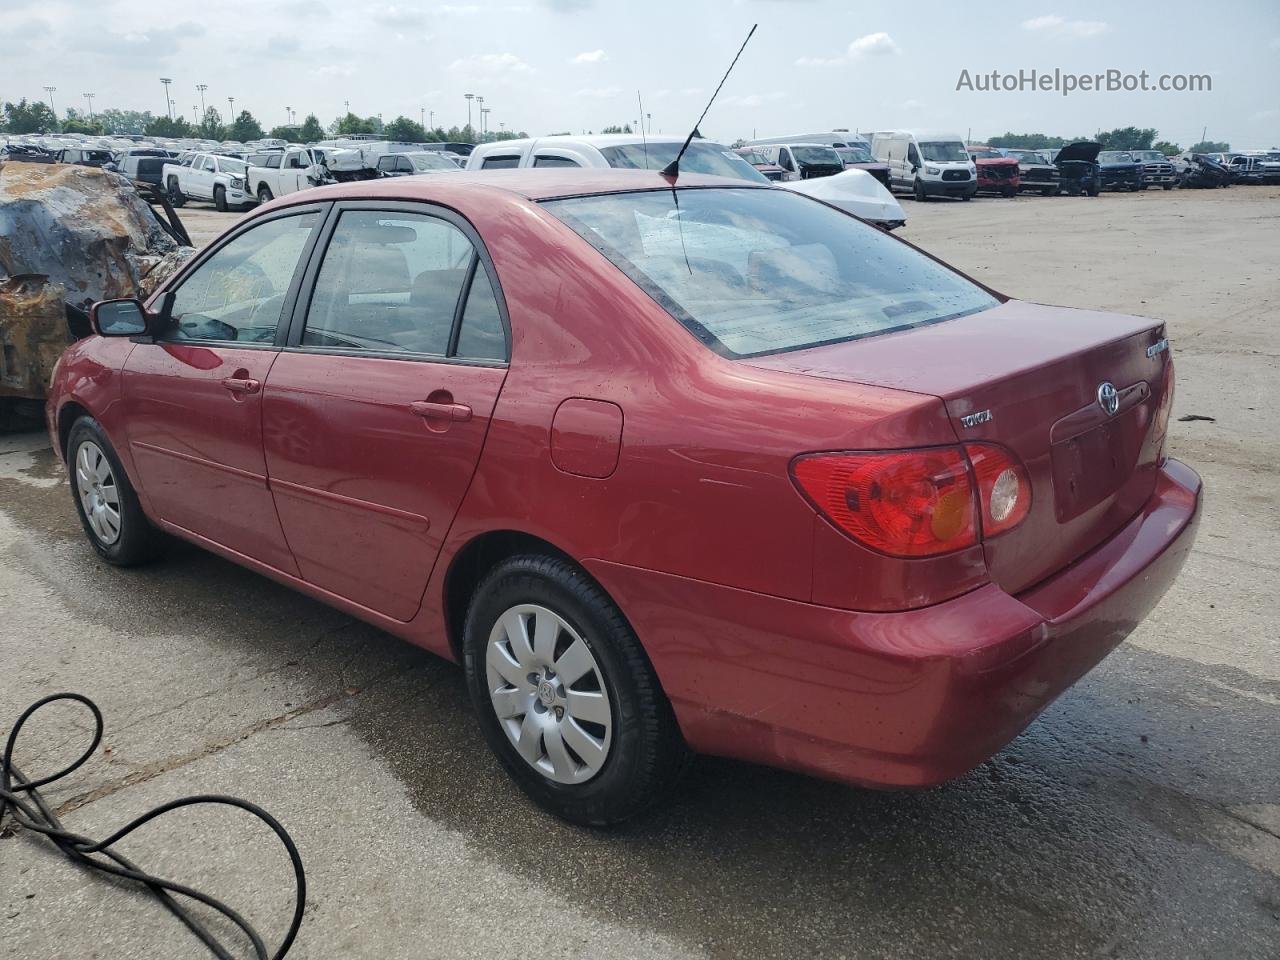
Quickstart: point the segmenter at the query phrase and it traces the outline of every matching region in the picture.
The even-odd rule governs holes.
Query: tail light
[[[1024,467],[1014,456],[1002,447],[985,443],[965,444],[965,450],[972,468],[977,487],[981,532],[984,537],[991,537],[1004,532],[1020,523],[1029,512],[1031,503],[1031,486]]]
[[[964,453],[955,447],[913,451],[824,454],[801,457],[793,463],[793,476],[799,487],[821,513],[855,539],[880,552],[900,557],[927,557],[962,549],[978,542],[972,482]]]
[[[1025,519],[1030,507],[1031,491],[1025,468],[1007,450],[993,444],[971,444],[964,446],[901,451],[815,454],[798,457],[792,464],[793,479],[802,493],[824,517],[861,544],[891,556],[918,558],[937,556],[976,545],[982,537],[1001,534]]]

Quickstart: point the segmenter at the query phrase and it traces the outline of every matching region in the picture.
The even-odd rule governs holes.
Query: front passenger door
[[[266,457],[277,512],[303,578],[320,588],[395,620],[408,621],[416,614],[439,549],[475,471],[507,367],[506,326],[494,270],[471,228],[455,214],[420,204],[343,203],[306,281],[312,295],[299,299],[288,344],[266,379],[263,410]]]
[[[172,328],[155,342],[136,345],[125,363],[122,380],[123,421],[139,484],[154,517],[219,546],[296,576],[297,570],[283,536],[268,486],[262,439],[262,390],[287,331],[281,324],[316,234],[323,210],[312,207],[258,220],[215,249],[176,283]]]

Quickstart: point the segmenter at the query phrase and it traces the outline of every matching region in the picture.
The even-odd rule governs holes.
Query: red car
[[[1020,188],[1020,169],[1018,160],[1005,155],[995,148],[981,144],[971,145],[966,148],[976,167],[978,192],[996,193],[1007,198],[1016,196]]]
[[[152,559],[167,535],[184,538],[464,665],[481,728],[503,764],[533,798],[564,818],[601,825],[633,815],[671,786],[692,751],[742,758],[858,784],[924,786],[956,777],[992,755],[1121,641],[1163,595],[1190,549],[1200,508],[1199,477],[1164,452],[1174,374],[1160,321],[1012,301],[859,220],[792,191],[692,174],[671,182],[649,170],[516,170],[335,185],[282,197],[234,225],[148,300],[98,303],[92,335],[66,350],[53,380],[47,428],[71,470],[73,499],[93,549],[114,564]]]

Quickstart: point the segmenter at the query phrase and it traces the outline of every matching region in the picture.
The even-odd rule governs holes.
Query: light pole
[[[480,112],[481,116],[481,139],[487,134],[487,115],[491,112],[490,108],[481,108]]]
[[[234,111],[234,105],[235,97],[229,97],[227,98],[229,105],[229,115],[228,119],[230,123],[234,123],[235,118]]]
[[[87,92],[82,95],[88,102],[90,120],[92,121],[94,117],[93,107],[92,102],[95,95],[91,92]]]
[[[202,119],[206,111],[205,102],[205,92],[207,89],[207,84],[196,84],[196,88],[200,94],[200,115]]]
[[[56,86],[47,85],[43,87],[48,95],[51,110],[54,114],[54,118],[56,121],[56,107],[54,106],[53,93],[56,92]]]
[[[344,116],[350,114],[350,104],[349,100],[344,100]]]
[[[286,125],[292,125],[292,109],[290,106],[286,106]]]
[[[167,115],[172,121],[172,101],[169,97],[169,87],[172,82],[172,78],[167,78],[161,77],[160,81],[164,87]]]
[[[476,101],[476,105],[479,111],[479,121],[481,126],[481,130],[483,131],[484,123],[484,97],[477,94]]]
[[[471,126],[471,109],[472,101],[476,96],[472,93],[465,93],[464,96],[467,102],[467,125],[469,129]]]
[[[428,114],[428,122],[431,129],[434,129],[434,111],[429,109]]]

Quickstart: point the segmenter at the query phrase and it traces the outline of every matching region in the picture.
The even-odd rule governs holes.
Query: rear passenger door
[[[443,540],[474,474],[508,362],[507,320],[496,276],[476,233],[456,214],[427,205],[354,202],[335,205],[303,282],[287,344],[267,380],[262,401],[266,460],[280,521],[303,578],[318,587],[395,620],[408,621],[416,613]]]

